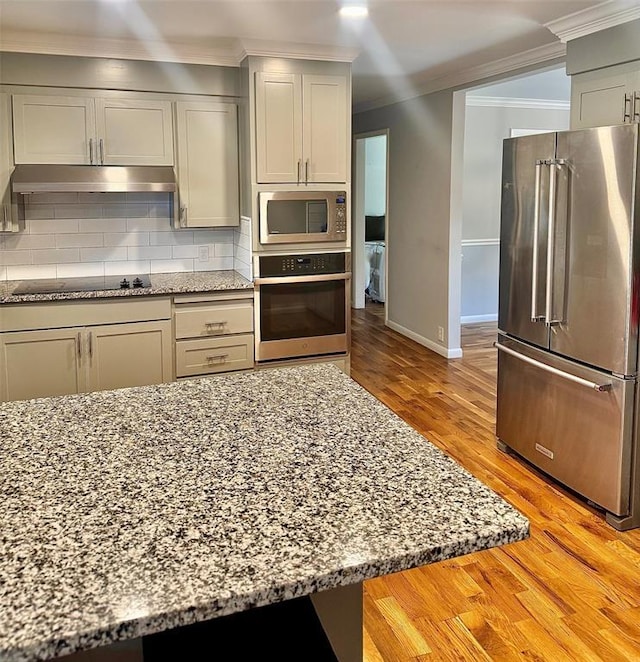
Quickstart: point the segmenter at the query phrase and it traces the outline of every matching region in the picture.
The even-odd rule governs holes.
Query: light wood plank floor
[[[439,660],[504,660],[640,662],[640,529],[620,534],[606,524],[603,517],[517,459],[497,451],[494,437],[496,352],[492,345],[496,335],[495,324],[464,326],[462,337],[464,359],[448,361],[384,326],[381,304],[367,304],[367,308],[353,313],[351,376],[425,436],[526,515],[531,523],[531,538],[525,541],[365,582],[365,661],[370,662],[429,662]]]

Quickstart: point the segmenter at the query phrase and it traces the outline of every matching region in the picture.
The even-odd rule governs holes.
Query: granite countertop
[[[120,289],[36,294],[13,294],[14,290],[24,281],[8,281],[0,282],[0,304],[44,302],[50,301],[123,297],[183,294],[214,291],[252,289],[253,283],[245,278],[237,272],[232,270],[171,273],[150,274],[151,287],[143,288]]]
[[[525,518],[332,364],[318,364],[228,374],[161,385],[0,404],[0,658],[4,661],[42,660],[343,585],[527,538],[529,526]]]

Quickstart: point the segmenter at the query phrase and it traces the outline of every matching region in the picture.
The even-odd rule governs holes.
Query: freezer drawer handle
[[[568,380],[589,388],[599,392],[603,392],[610,391],[612,387],[611,383],[600,384],[584,379],[537,361],[518,352],[496,342],[494,345],[498,350],[515,357],[524,362]]]

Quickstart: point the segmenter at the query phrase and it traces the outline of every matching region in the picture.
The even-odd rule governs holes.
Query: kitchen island
[[[525,539],[530,528],[526,519],[333,365],[321,364],[228,374],[161,385],[0,404],[0,656],[3,661],[48,659],[310,595],[340,660],[353,660],[361,649],[360,590],[362,580]],[[353,618],[330,619],[342,595],[351,601]],[[339,598],[323,605],[323,595]]]

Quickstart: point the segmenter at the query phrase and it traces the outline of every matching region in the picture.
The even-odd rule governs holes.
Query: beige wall
[[[389,128],[389,212],[388,313],[389,321],[432,343],[446,347],[448,341],[438,342],[438,326],[443,326],[447,338],[449,310],[450,199],[453,91],[447,90],[355,115],[352,120],[354,134]]]

